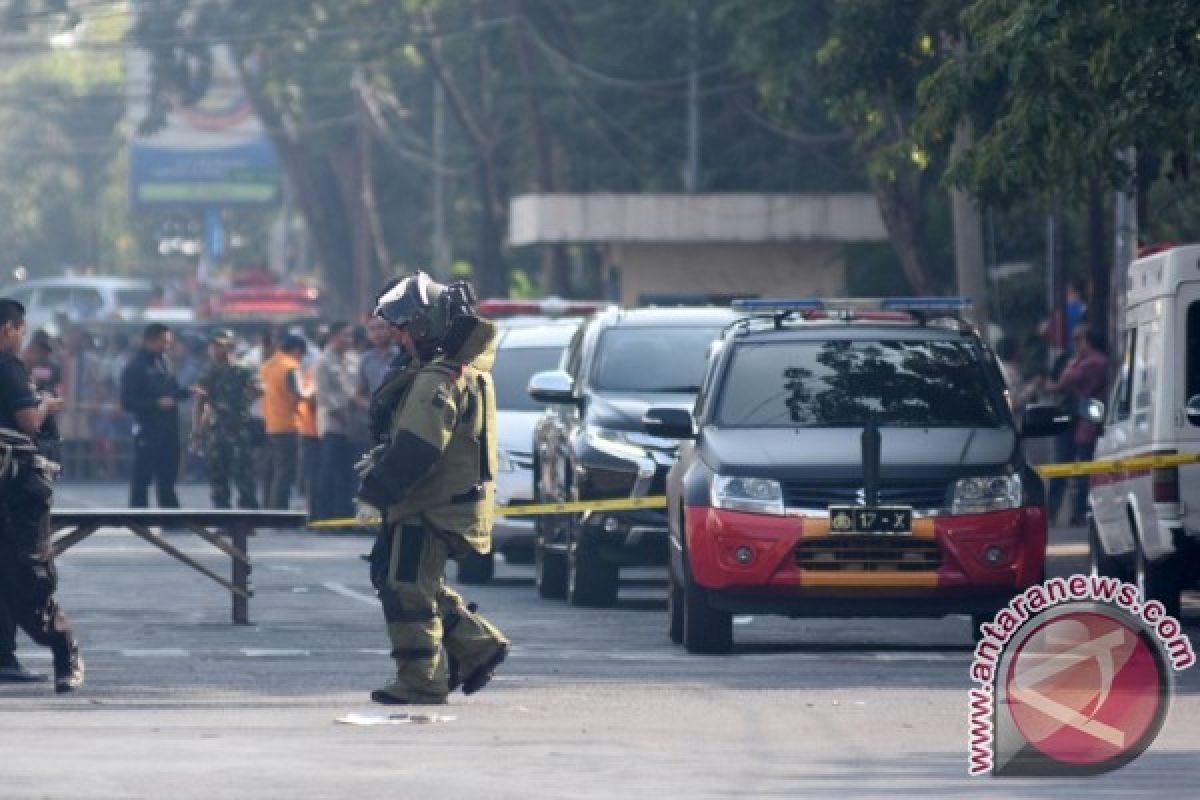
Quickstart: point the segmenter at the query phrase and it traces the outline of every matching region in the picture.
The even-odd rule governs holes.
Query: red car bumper
[[[944,598],[950,600],[974,594],[994,597],[1021,590],[1043,579],[1048,528],[1043,507],[1030,507],[989,513],[916,519],[910,536],[830,534],[827,518],[795,516],[781,517],[694,506],[686,509],[687,554],[691,579],[706,589],[782,599],[811,597]]]

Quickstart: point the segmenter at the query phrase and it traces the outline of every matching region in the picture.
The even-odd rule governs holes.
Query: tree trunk
[[[920,295],[941,294],[936,290],[925,263],[924,222],[920,206],[898,184],[873,177],[871,183],[884,224],[888,232],[890,241],[899,258],[902,270],[914,293]]]
[[[338,179],[328,158],[311,152],[303,141],[294,137],[286,130],[280,113],[254,80],[241,57],[235,59],[242,84],[295,189],[297,202],[316,250],[333,306],[337,308],[348,308],[351,303],[345,271],[353,261],[353,243],[350,236],[351,218],[343,201]]]
[[[529,124],[538,188],[542,192],[554,192],[559,189],[543,111],[538,92],[526,89],[525,94]],[[564,296],[569,295],[569,265],[564,245],[551,244],[541,246],[541,271],[540,280],[542,289],[546,294]],[[511,35],[517,62],[523,82],[528,86],[533,86],[533,74],[529,45],[524,28],[516,27]],[[514,13],[524,13],[527,20],[529,16],[525,3],[518,4],[514,2]]]
[[[460,86],[445,64],[436,45],[427,43],[422,49],[435,78],[442,84],[456,117],[466,132],[479,160],[476,170],[477,195],[480,207],[478,262],[476,276],[476,287],[481,296],[507,297],[509,290],[509,273],[503,245],[504,237],[503,213],[500,209],[494,161],[494,143],[477,119]]]

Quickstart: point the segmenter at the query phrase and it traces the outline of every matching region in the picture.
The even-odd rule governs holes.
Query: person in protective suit
[[[371,579],[380,596],[396,669],[395,679],[370,697],[382,704],[441,704],[456,687],[468,695],[482,689],[509,651],[509,640],[444,583],[447,559],[490,551],[496,464],[494,389],[490,372],[495,356],[496,326],[476,316],[473,293],[465,281],[444,286],[419,273],[398,283],[380,295],[374,314],[397,328],[396,338],[414,359],[407,369],[393,370],[374,396],[373,420],[386,425],[386,440],[361,463],[362,484],[358,497],[361,514],[382,513],[383,525],[371,554]]]

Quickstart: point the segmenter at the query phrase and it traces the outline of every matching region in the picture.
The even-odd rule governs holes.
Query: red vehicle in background
[[[287,322],[303,319],[317,318],[321,316],[320,291],[313,287],[254,286],[224,289],[209,300],[208,316],[225,320],[249,320],[269,322]]]

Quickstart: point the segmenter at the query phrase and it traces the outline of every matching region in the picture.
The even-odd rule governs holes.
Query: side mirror
[[[1191,424],[1200,426],[1200,395],[1193,395],[1188,401],[1185,408],[1185,414],[1188,420]]]
[[[1032,405],[1026,408],[1022,420],[1021,436],[1025,438],[1056,436],[1069,430],[1072,422],[1072,414],[1058,406],[1046,404],[1047,405]]]
[[[559,370],[552,370],[534,374],[531,378],[527,390],[532,399],[542,404],[576,404],[576,399],[573,393],[573,380],[567,373]]]
[[[642,419],[643,430],[648,434],[664,438],[675,439],[695,439],[696,435],[692,414],[686,410],[674,408],[650,408],[645,413]]]

